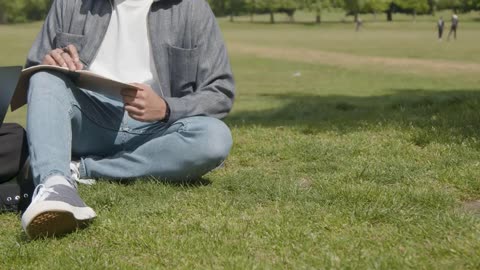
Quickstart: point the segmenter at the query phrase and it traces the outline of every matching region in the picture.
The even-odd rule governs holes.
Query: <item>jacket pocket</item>
[[[71,44],[75,46],[79,52],[82,50],[84,43],[85,38],[83,35],[79,35],[61,32],[57,32],[56,36],[54,40],[54,44],[56,48],[63,48]]]
[[[196,80],[197,76],[197,71],[199,59],[199,51],[198,47],[191,49],[186,49],[172,46],[168,44],[167,48],[168,52],[170,79],[170,84],[171,92],[173,97],[179,97],[187,95],[194,92],[196,88],[197,84]]]

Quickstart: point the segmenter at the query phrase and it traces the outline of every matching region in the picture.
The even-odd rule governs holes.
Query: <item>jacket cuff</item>
[[[164,101],[166,102],[168,109],[169,107],[170,113],[168,119],[169,120],[165,119],[165,123],[170,124],[172,124],[178,120],[182,118],[185,106],[183,101],[182,100],[178,98],[168,97],[164,97]]]

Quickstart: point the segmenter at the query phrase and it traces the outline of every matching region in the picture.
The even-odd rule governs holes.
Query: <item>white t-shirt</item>
[[[128,83],[142,83],[150,85],[155,91],[160,94],[160,90],[157,72],[154,63],[148,30],[148,16],[153,0],[115,0],[111,19],[103,41],[96,56],[90,66],[89,70],[106,77]]]

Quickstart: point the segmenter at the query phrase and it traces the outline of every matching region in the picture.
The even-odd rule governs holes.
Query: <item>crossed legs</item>
[[[70,81],[61,74],[46,72],[40,72],[31,77],[29,93],[28,121],[27,126],[31,158],[32,171],[37,184],[42,183],[51,175],[60,175],[69,178],[70,174],[69,164],[72,154],[81,158],[80,172],[82,177],[119,178],[135,178],[145,176],[151,176],[171,180],[196,178],[201,176],[220,165],[229,153],[232,143],[231,133],[228,128],[222,121],[208,117],[192,117],[180,120],[168,126],[162,123],[141,123],[130,118],[124,112],[121,102],[110,99],[91,92],[76,88]]]

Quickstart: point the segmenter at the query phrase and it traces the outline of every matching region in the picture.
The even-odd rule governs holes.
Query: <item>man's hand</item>
[[[41,64],[63,67],[67,68],[73,71],[78,70],[83,70],[83,65],[80,61],[78,52],[75,46],[70,44],[66,47],[62,49],[58,48],[53,50],[46,55],[43,60]]]
[[[143,84],[134,83],[132,84],[138,88],[136,90],[124,89],[121,92],[125,106],[125,110],[128,112],[130,117],[138,121],[145,122],[150,122],[161,121],[166,117],[167,105],[165,101],[161,97],[157,95],[149,85]]]

